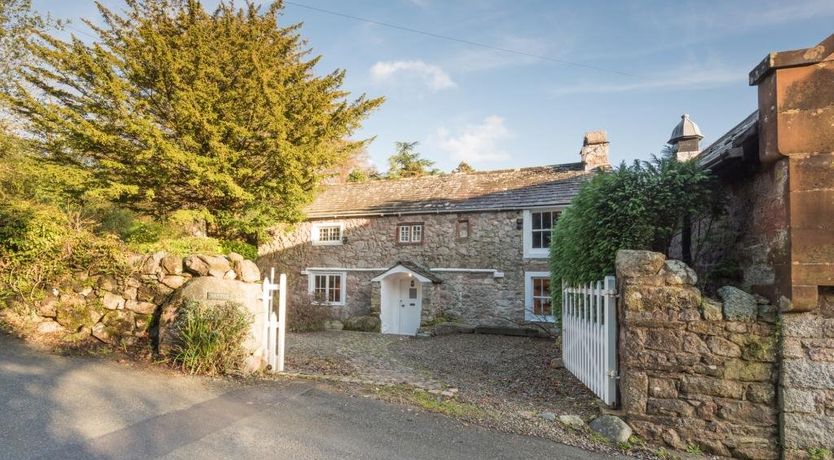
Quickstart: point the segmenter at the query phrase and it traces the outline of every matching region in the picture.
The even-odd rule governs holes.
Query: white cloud
[[[663,73],[653,77],[640,78],[620,77],[618,83],[594,83],[588,82],[554,88],[550,93],[556,95],[618,93],[651,90],[659,91],[681,89],[704,89],[720,87],[731,84],[744,83],[747,79],[747,70],[721,67],[697,66],[685,66],[677,70]]]
[[[464,161],[472,163],[494,162],[508,159],[509,155],[500,148],[500,142],[512,137],[512,133],[506,126],[502,117],[493,115],[486,118],[480,124],[468,125],[457,131],[456,135],[452,135],[446,127],[438,129],[432,142],[442,150],[448,153],[457,161]]]
[[[390,82],[396,79],[416,79],[427,86],[433,91],[439,91],[457,86],[456,84],[446,72],[441,67],[427,63],[421,60],[399,60],[395,61],[379,61],[372,66],[370,71],[373,81],[377,83]]]

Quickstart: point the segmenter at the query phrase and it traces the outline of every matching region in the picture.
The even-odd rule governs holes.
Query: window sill
[[[314,246],[338,246],[343,245],[343,241],[328,241],[324,242],[320,241],[313,241],[312,244]]]

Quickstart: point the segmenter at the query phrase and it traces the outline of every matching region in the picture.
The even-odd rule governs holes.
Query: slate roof
[[[730,158],[740,157],[742,153],[740,147],[751,136],[757,135],[758,131],[758,109],[744,119],[744,120],[722,136],[698,155],[697,160],[702,166],[709,167],[715,166]]]
[[[577,193],[582,183],[594,173],[585,171],[583,162],[557,165],[467,173],[461,173],[388,180],[374,180],[361,183],[352,183],[326,186],[306,210],[309,219],[354,216],[442,213],[496,210],[514,210],[542,206],[566,205]]]

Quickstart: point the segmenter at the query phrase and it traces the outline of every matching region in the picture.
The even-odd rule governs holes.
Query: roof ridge
[[[347,182],[331,184],[326,184],[325,188],[349,186],[359,186],[371,183],[385,183],[426,179],[435,179],[449,177],[471,176],[480,175],[506,173],[548,169],[549,170],[563,168],[569,171],[571,167],[575,167],[582,164],[582,162],[574,162],[570,163],[564,163],[534,166],[488,170],[484,170],[469,172],[455,172],[435,174],[427,174],[415,176],[390,178],[386,177],[382,177],[375,179],[370,179],[359,182]]]

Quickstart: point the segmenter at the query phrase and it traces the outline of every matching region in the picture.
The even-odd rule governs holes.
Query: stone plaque
[[[207,292],[207,300],[231,300],[231,296],[229,293]]]

